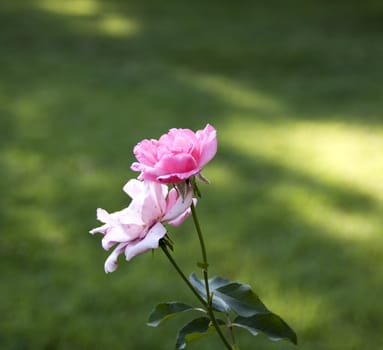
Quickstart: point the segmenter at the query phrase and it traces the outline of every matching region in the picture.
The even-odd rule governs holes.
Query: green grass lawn
[[[212,184],[200,186],[204,196],[197,205],[210,256],[211,272],[251,284],[266,304],[292,326],[299,336],[299,349],[316,350],[378,349],[382,345],[383,323],[383,151],[383,4],[379,0],[355,1],[222,1],[166,2],[123,0],[3,0],[0,5],[0,258],[0,348],[9,350],[34,349],[173,349],[175,333],[184,317],[154,329],[145,326],[148,314],[157,302],[175,299],[196,303],[159,250],[136,258],[128,263],[121,260],[117,272],[106,275],[102,268],[108,253],[101,249],[101,237],[88,235],[88,230],[98,225],[94,214],[98,206],[114,212],[129,203],[121,188],[128,179],[137,175],[130,171],[133,146],[142,138],[157,138],[171,127],[203,128],[208,121],[218,129],[219,153],[204,173]],[[175,256],[188,273],[194,270],[200,254],[191,220],[171,232],[176,244]],[[254,338],[244,331],[236,332],[241,349],[296,349],[287,342],[271,342],[262,335]],[[215,335],[190,345],[190,349],[222,349]]]

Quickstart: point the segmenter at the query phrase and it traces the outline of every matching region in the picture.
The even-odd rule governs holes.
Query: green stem
[[[212,295],[210,294],[210,290],[208,280],[208,261],[207,257],[206,248],[203,237],[202,232],[197,215],[194,203],[192,203],[191,206],[192,215],[193,219],[196,229],[200,244],[203,261],[203,273],[204,279],[207,298],[207,305],[206,305],[209,316],[218,334],[225,346],[229,350],[234,350],[230,344],[225,337],[220,328],[212,308]]]
[[[239,350],[239,348],[236,342],[235,336],[234,333],[233,326],[230,319],[228,315],[227,316],[227,321],[229,325],[228,327],[229,333],[230,334],[233,346],[233,349],[231,350]]]
[[[206,309],[208,305],[206,301],[199,295],[195,289],[178,265],[171,255],[167,248],[166,243],[160,241],[160,246],[166,256],[180,276],[190,289],[203,305]]]

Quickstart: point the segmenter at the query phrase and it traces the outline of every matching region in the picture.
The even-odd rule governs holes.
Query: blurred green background
[[[106,275],[102,268],[108,253],[101,249],[101,236],[90,236],[88,230],[99,225],[94,214],[98,206],[114,212],[130,203],[121,188],[128,179],[136,176],[129,168],[133,159],[132,148],[142,138],[157,138],[171,127],[203,128],[208,121],[218,129],[219,153],[204,171],[212,185],[201,185],[203,197],[198,206],[210,256],[211,272],[250,284],[273,311],[282,316],[298,333],[301,349],[377,349],[382,345],[383,323],[383,235],[383,6],[381,0],[321,1],[291,0],[227,1],[47,0],[0,1],[0,230],[0,349],[172,349],[176,330],[186,319],[180,318],[153,330],[145,325],[149,312],[157,302],[176,299],[196,303],[191,293],[187,290],[160,251],[140,256],[128,263],[121,260],[117,272]],[[190,219],[171,233],[176,243],[175,257],[188,273],[194,270],[200,253]],[[271,342],[262,335],[255,338],[242,329],[236,332],[241,349],[296,349],[287,342]],[[189,349],[222,349],[217,337],[213,336],[191,345]]]

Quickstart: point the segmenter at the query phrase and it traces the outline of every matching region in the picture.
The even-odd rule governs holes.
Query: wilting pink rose
[[[161,136],[159,140],[152,139],[150,140],[145,139],[137,144],[134,149],[134,153],[138,161],[132,164],[131,169],[135,171],[140,171],[139,179],[149,180],[164,183],[179,183],[201,172],[202,168],[215,156],[217,149],[217,144],[216,131],[211,125],[207,124],[205,128],[195,133],[188,129],[170,129],[168,133]]]
[[[105,224],[90,231],[91,234],[100,233],[104,234],[102,241],[103,248],[107,250],[116,245],[114,250],[107,259],[105,263],[105,272],[112,272],[116,270],[117,266],[117,259],[120,254],[124,253],[128,261],[137,255],[152,249],[158,248],[160,239],[163,238],[167,231],[163,224],[164,222],[176,226],[180,225],[190,213],[193,192],[191,188],[187,191],[185,195],[181,196],[175,188],[171,189],[168,193],[168,186],[150,181],[140,181],[133,179],[128,182],[124,187],[124,191],[132,198],[130,205],[125,209],[113,213],[109,213],[103,209],[97,209],[97,219]]]

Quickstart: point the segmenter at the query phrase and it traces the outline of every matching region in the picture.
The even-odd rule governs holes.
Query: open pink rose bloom
[[[105,224],[90,231],[91,234],[100,233],[104,234],[102,241],[103,248],[107,250],[116,245],[114,250],[107,259],[105,263],[105,272],[112,272],[116,270],[117,266],[117,259],[120,254],[124,253],[128,261],[137,255],[152,249],[158,248],[160,239],[164,237],[167,231],[163,224],[166,223],[177,226],[183,222],[190,213],[190,208],[193,198],[193,192],[190,187],[185,195],[181,196],[175,188],[168,191],[168,186],[150,181],[139,181],[133,178],[122,189],[133,199],[127,208],[113,213],[109,213],[103,209],[97,209],[97,219]]]
[[[138,161],[132,164],[131,168],[132,170],[141,172],[138,179],[143,180],[149,180],[164,183],[177,183],[182,182],[191,177],[200,173],[203,167],[215,156],[217,149],[216,131],[211,125],[207,124],[205,128],[195,133],[188,129],[170,129],[168,133],[162,136],[157,140],[153,139],[149,140],[145,139],[137,144],[134,149],[134,153]]]

